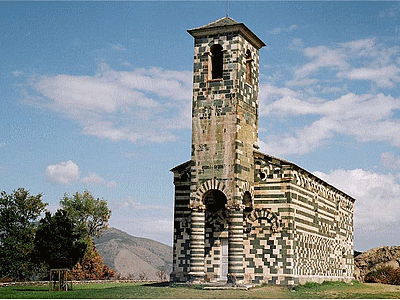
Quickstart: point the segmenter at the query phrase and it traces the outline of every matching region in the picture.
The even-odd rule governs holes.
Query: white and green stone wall
[[[259,50],[264,44],[246,26],[227,17],[188,32],[194,37],[194,58],[192,124],[192,147],[191,160],[173,168],[175,189],[173,259],[173,271],[170,281],[193,282],[267,283],[285,285],[294,285],[308,281],[335,280],[350,280],[353,275],[353,223],[354,199],[292,163],[258,152],[258,80]],[[222,70],[220,78],[211,78],[212,50],[215,44],[222,49]]]

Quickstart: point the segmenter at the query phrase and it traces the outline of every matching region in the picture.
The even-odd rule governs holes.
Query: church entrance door
[[[220,262],[220,281],[227,281],[228,267],[228,238],[221,238],[220,245],[221,249],[220,250],[221,257]]]

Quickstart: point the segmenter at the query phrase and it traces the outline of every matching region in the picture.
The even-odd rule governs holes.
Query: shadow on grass
[[[49,291],[49,289],[43,288],[44,289],[36,288],[15,288],[13,289],[14,291],[27,292],[25,291],[32,292],[38,292]]]
[[[166,282],[157,282],[144,284],[141,286],[152,287],[163,287],[170,286],[170,282],[168,281],[164,281]]]

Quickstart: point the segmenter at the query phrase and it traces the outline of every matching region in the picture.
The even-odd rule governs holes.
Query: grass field
[[[158,284],[130,283],[83,284],[75,285],[72,291],[62,292],[50,292],[44,287],[20,286],[0,287],[0,299],[9,298],[33,298],[37,299],[42,298],[50,299],[61,298],[127,298],[175,298],[179,299],[196,298],[365,298],[400,298],[400,286],[396,286],[377,284],[365,284],[357,283],[349,284],[333,282],[320,284],[308,284],[304,286],[298,286],[293,291],[283,287],[271,286],[263,286],[254,288],[247,290],[205,290],[200,286],[163,286]]]

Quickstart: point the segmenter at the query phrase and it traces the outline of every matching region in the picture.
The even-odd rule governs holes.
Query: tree
[[[0,194],[0,278],[8,277],[14,280],[21,280],[31,276],[33,266],[27,258],[30,254],[34,245],[35,223],[37,219],[45,210],[47,203],[42,202],[42,193],[35,196],[30,195],[29,192],[22,188],[15,190],[9,195],[4,191]]]
[[[97,251],[94,244],[92,240],[84,256],[81,261],[77,263],[77,264],[72,270],[72,275],[74,280],[95,280],[110,279],[115,277],[115,270],[112,270],[107,266],[103,264],[103,260],[101,256]]]
[[[61,207],[65,210],[78,226],[79,230],[91,237],[99,237],[104,229],[107,229],[109,220],[111,216],[111,210],[107,206],[107,202],[98,198],[96,200],[87,190],[82,194],[77,192],[70,198],[66,193],[60,203]]]
[[[37,263],[42,263],[46,265],[51,269],[58,268],[66,268],[71,269],[84,255],[87,247],[86,243],[82,241],[82,234],[76,231],[76,226],[66,211],[60,209],[52,216],[50,212],[46,212],[45,217],[40,220],[37,230],[34,242],[34,249],[32,255],[33,261]]]

